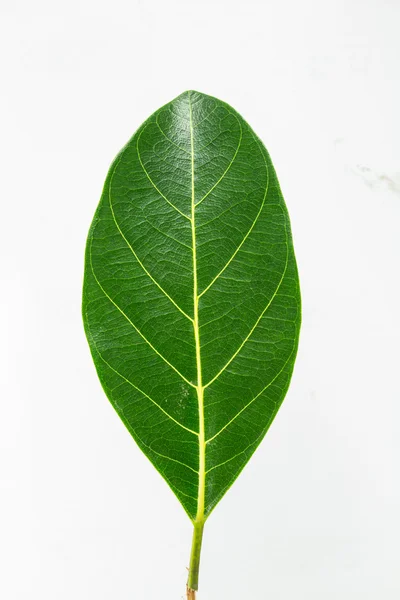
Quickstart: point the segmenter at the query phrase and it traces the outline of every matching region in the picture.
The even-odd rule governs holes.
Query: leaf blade
[[[111,167],[88,238],[83,302],[85,327],[96,368],[107,395],[138,444],[172,488],[192,520],[205,520],[244,467],[268,429],[287,391],[294,364],[300,328],[300,293],[288,215],[269,155],[249,126],[231,107],[216,99],[194,92],[183,94],[150,117],[128,143]]]

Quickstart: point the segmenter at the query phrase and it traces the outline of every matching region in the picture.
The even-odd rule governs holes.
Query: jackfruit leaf
[[[263,144],[242,117],[229,104],[190,90],[155,112],[138,130],[113,162],[87,240],[83,301],[84,324],[93,359],[105,393],[138,445],[165,479],[193,521],[203,522],[242,470],[265,435],[286,394],[295,361],[300,327],[300,292],[288,214],[271,160]]]

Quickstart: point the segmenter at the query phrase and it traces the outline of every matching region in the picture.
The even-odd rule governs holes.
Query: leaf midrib
[[[193,263],[193,289],[194,311],[194,318],[193,323],[196,355],[197,383],[196,389],[198,402],[199,424],[199,470],[197,508],[196,517],[194,521],[200,525],[204,522],[205,488],[205,478],[206,474],[205,461],[205,451],[206,447],[205,440],[204,405],[204,388],[202,384],[201,349],[200,343],[199,320],[199,302],[197,272],[196,236],[195,213],[196,206],[195,197],[194,160],[194,143],[193,126],[192,107],[190,91],[188,91],[190,133],[191,155],[191,219],[192,241]]]

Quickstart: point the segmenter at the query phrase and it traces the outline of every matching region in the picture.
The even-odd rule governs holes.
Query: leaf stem
[[[196,591],[191,589],[187,588],[187,600],[196,600]]]
[[[190,560],[189,572],[187,586],[187,600],[195,600],[195,593],[198,589],[199,574],[201,550],[204,526],[204,521],[194,522],[194,527]]]

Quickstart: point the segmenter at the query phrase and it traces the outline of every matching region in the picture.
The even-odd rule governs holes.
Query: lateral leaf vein
[[[91,270],[94,278],[98,286],[101,290],[107,299],[111,302],[130,324],[140,336],[159,357],[172,369],[190,386],[196,388],[196,386],[191,382],[154,347],[151,343],[118,305],[109,295],[105,290],[98,279],[96,275],[93,267],[91,251],[91,245],[90,247],[90,260]]]
[[[139,147],[139,142],[142,135],[145,130],[150,123],[148,123],[142,130],[138,136],[137,141],[136,148],[139,161],[142,168],[146,176],[151,184],[165,201],[180,214],[185,218],[190,221],[192,219],[184,213],[177,207],[164,195],[151,178],[142,161],[140,152]]]

